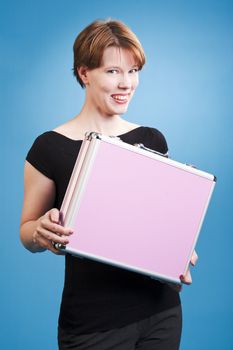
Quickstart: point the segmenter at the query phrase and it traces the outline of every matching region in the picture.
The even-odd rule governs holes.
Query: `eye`
[[[139,69],[138,68],[134,68],[130,70],[130,73],[135,73],[139,71]]]
[[[111,69],[106,72],[108,73],[115,74],[119,71],[116,69]]]

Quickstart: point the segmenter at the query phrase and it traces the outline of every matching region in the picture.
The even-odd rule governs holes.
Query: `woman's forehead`
[[[130,49],[123,48],[121,47],[111,46],[106,48],[103,52],[102,60],[101,65],[104,66],[108,65],[109,66],[119,66],[123,64],[125,64],[131,66],[137,65],[137,63],[133,53]]]

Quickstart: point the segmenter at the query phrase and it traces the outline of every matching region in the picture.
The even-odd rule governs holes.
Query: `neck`
[[[99,113],[95,110],[93,110],[84,105],[80,113],[75,118],[79,126],[83,129],[88,130],[92,130],[103,134],[110,135],[119,130],[124,126],[125,122],[119,115],[116,115],[106,116]]]

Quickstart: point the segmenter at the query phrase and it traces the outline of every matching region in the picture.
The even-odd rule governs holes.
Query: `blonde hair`
[[[145,55],[141,44],[136,35],[132,32],[130,28],[120,21],[108,19],[106,20],[96,20],[86,27],[76,38],[73,47],[74,59],[73,68],[73,72],[77,80],[83,89],[85,86],[78,73],[78,69],[82,66],[92,69],[100,67],[104,50],[108,47],[113,46],[127,49],[131,51],[140,71],[145,63]]]

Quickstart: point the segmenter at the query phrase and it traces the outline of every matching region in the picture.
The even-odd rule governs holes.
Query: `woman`
[[[109,20],[93,22],[79,34],[74,43],[74,74],[86,93],[84,104],[80,113],[63,125],[41,135],[36,139],[27,156],[25,166],[25,192],[20,231],[22,243],[32,252],[41,252],[47,249],[56,254],[60,254],[54,247],[53,242],[67,244],[73,229],[60,226],[59,211],[72,170],[86,131],[95,131],[108,135],[119,136],[122,140],[131,144],[139,143],[163,153],[167,153],[167,144],[165,138],[157,129],[128,122],[121,117],[126,111],[138,84],[138,75],[145,62],[145,56],[141,45],[134,33],[122,22]],[[60,312],[58,332],[59,349],[158,349],[178,349],[181,335],[181,310],[179,292],[169,285],[139,274],[96,262],[67,255],[66,260],[65,281]],[[181,279],[185,283],[191,283],[190,271]],[[197,257],[194,252],[191,263],[195,264]]]

